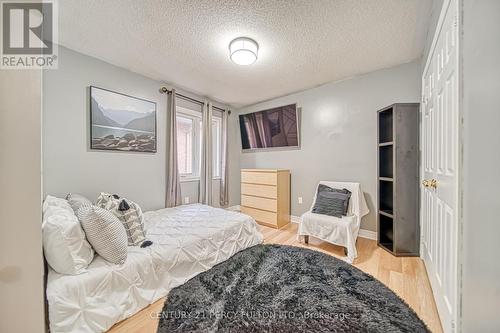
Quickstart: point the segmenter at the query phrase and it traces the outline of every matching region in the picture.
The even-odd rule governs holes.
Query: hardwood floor
[[[362,238],[357,240],[358,257],[355,261],[354,266],[377,278],[406,301],[434,333],[441,333],[442,331],[436,307],[425,268],[421,259],[414,257],[395,257],[377,246],[375,241]],[[338,257],[344,257],[343,248],[310,237],[309,246],[299,242],[296,236],[297,224],[292,223],[278,230],[260,225],[266,243],[275,243],[310,248]],[[164,299],[161,299],[133,316],[117,324],[111,328],[110,333],[143,333],[156,332],[158,320],[153,318],[163,307]]]

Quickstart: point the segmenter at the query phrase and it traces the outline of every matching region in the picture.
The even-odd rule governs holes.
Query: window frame
[[[193,168],[194,164],[193,147],[195,143],[194,140],[194,134],[195,120],[183,114],[177,114],[177,138],[178,164],[179,174],[183,177],[188,176],[192,176],[194,171]],[[183,173],[179,164],[180,160],[179,153],[180,155],[179,144],[181,142],[189,143],[191,150],[187,155],[185,162],[190,164],[188,169],[192,169],[190,173]],[[181,141],[180,138],[179,123],[186,122],[190,123],[191,127],[191,133],[186,133],[189,138]],[[188,156],[190,156],[191,161],[188,161]]]
[[[212,179],[217,180],[221,180],[221,174],[222,154],[221,149],[222,151],[222,117],[217,116],[213,115],[212,118],[212,142],[217,144],[217,150],[214,149],[215,145],[213,143],[212,150],[212,164],[213,162],[212,171],[213,169]],[[217,124],[214,128],[213,123]],[[214,134],[214,129],[215,131],[215,137]],[[217,173],[214,171],[217,170]]]
[[[201,129],[200,125],[201,119],[201,113],[181,106],[176,106],[176,117],[179,117],[191,120],[193,125],[192,136],[192,146],[191,161],[192,165],[191,167],[192,173],[179,173],[181,182],[196,181],[200,179],[200,164],[201,140]]]
[[[180,174],[180,182],[194,182],[200,180],[202,136],[201,132],[202,130],[202,111],[197,111],[180,106],[176,106],[176,117],[180,117],[192,120],[193,124],[193,130],[192,145],[193,149],[192,156],[192,173],[188,174]],[[222,135],[222,116],[212,114],[212,142],[216,142],[217,146],[217,152],[213,151],[212,153],[214,158],[211,160],[214,164],[212,168],[213,172],[212,176],[212,180],[221,180],[221,157]],[[215,131],[216,137],[214,137],[213,124],[214,122],[216,124]],[[212,149],[214,150],[215,145],[214,143]],[[214,173],[217,169],[217,174]]]

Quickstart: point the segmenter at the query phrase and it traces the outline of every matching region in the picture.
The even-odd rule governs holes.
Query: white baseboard
[[[234,205],[236,206],[231,206],[226,208],[227,210],[234,211],[238,211],[238,213],[241,209],[240,205]]]
[[[369,230],[364,229],[360,229],[358,235],[360,237],[373,240],[377,240],[377,232]]]
[[[364,229],[360,229],[358,235],[360,237],[373,240],[377,240],[377,233],[374,231]],[[291,214],[290,219],[292,223],[299,223],[300,219],[300,217],[292,215]],[[226,208],[227,210],[236,211],[240,211],[241,209],[240,205],[237,205]]]

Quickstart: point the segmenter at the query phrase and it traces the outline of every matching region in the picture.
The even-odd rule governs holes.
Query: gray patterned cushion
[[[74,212],[76,214],[80,208],[84,205],[92,205],[92,202],[88,199],[82,195],[74,193],[70,193],[66,196],[66,200],[68,201]]]
[[[350,190],[344,189],[338,189],[332,188],[323,184],[319,184],[315,204],[312,210],[313,213],[339,217],[347,215],[348,207],[351,194]]]
[[[127,234],[122,224],[117,217],[107,210],[93,205],[84,205],[79,209],[77,214],[85,232],[87,239],[97,253],[106,260],[113,263],[118,264],[124,263],[127,257]]]
[[[127,233],[128,239],[128,245],[135,246],[141,245],[146,239],[146,235],[144,225],[144,219],[142,211],[139,205],[134,202],[124,198],[120,198],[116,195],[112,195],[107,193],[101,193],[97,200],[96,205],[100,207],[108,210],[114,214],[123,224]]]

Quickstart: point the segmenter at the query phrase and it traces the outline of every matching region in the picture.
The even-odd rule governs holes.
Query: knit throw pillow
[[[116,216],[107,210],[93,205],[84,205],[79,209],[77,214],[89,242],[97,253],[106,260],[112,263],[119,264],[123,264],[127,257],[127,236],[123,226]]]
[[[139,205],[134,202],[124,198],[120,198],[117,194],[112,195],[107,193],[101,193],[97,200],[96,205],[107,210],[108,210],[120,220],[124,226],[128,237],[128,245],[133,246],[146,246],[152,242],[146,241],[146,235],[144,225],[144,219],[142,211]]]

